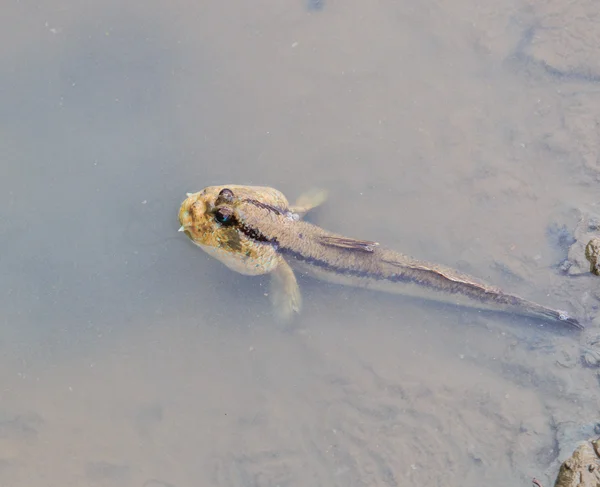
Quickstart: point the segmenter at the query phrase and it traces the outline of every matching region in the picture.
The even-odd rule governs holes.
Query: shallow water
[[[556,269],[581,212],[598,212],[600,172],[600,29],[594,2],[523,1],[347,2],[241,2],[87,2],[67,0],[54,7],[12,2],[3,6],[0,52],[0,143],[4,176],[0,180],[0,305],[2,321],[0,348],[0,485],[36,487],[101,486],[163,487],[206,486],[490,486],[527,485],[534,476],[550,485],[561,457],[598,422],[599,370],[581,365],[580,356],[597,329],[598,278],[565,276]],[[236,275],[192,246],[178,230],[177,210],[186,192],[225,183],[273,185],[292,198],[316,186],[330,190],[330,201],[310,218],[330,230],[378,241],[412,255],[456,267],[529,298],[585,316],[590,330],[580,337],[545,329],[525,319],[501,317],[301,280],[305,305],[293,329],[279,327],[271,316],[263,279]]]

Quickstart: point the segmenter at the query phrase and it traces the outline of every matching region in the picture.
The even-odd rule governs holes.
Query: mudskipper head
[[[232,190],[223,186],[213,186],[196,193],[188,193],[179,210],[179,221],[181,226],[179,230],[185,232],[188,237],[197,244],[212,246],[223,246],[227,234],[237,234],[235,227],[235,197]]]
[[[257,243],[239,217],[239,208],[243,203],[243,196],[252,190],[232,185],[225,186],[213,186],[196,193],[188,193],[179,210],[180,231],[184,232],[194,243],[232,269],[240,273],[254,275],[269,272],[272,267],[271,261],[274,251],[271,247],[262,246]]]

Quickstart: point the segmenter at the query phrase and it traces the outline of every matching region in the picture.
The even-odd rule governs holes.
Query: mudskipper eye
[[[225,188],[220,191],[218,198],[219,200],[228,202],[232,202],[234,198],[233,192],[229,189]]]
[[[217,209],[214,214],[215,220],[223,225],[229,225],[234,223],[233,212],[230,208],[225,207]]]

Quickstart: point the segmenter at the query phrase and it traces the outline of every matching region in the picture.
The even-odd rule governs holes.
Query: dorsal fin
[[[448,281],[470,286],[474,288],[477,288],[485,292],[502,294],[501,290],[486,283],[480,282],[471,276],[462,273],[453,269],[447,268],[443,266],[434,264],[425,264],[418,262],[398,262],[387,259],[381,259],[385,262],[400,268],[404,268],[410,271],[420,271],[433,276],[438,276]]]
[[[375,247],[379,245],[379,243],[370,241],[359,240],[345,237],[327,236],[319,236],[318,241],[322,244],[328,246],[340,248],[348,250],[352,250],[364,252],[373,252]]]

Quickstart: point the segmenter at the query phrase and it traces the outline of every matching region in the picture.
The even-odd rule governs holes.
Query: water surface
[[[525,486],[534,476],[550,484],[558,460],[598,417],[599,386],[597,370],[580,365],[582,339],[548,330],[525,319],[494,316],[301,280],[305,308],[292,330],[274,323],[265,294],[267,279],[238,276],[196,249],[178,232],[177,210],[186,192],[221,183],[272,185],[293,198],[316,186],[330,190],[330,201],[311,217],[314,222],[346,235],[377,241],[414,256],[457,267],[523,296],[593,318],[598,304],[598,280],[563,276],[555,267],[567,254],[560,232],[568,239],[583,211],[598,211],[600,29],[592,0],[567,5],[555,0],[392,2],[168,1],[98,2],[65,0],[58,6],[11,2],[3,7],[0,53],[0,146],[3,168],[0,184],[0,303],[3,338],[0,342],[0,484],[26,487],[111,486],[154,487],[217,486]]]

